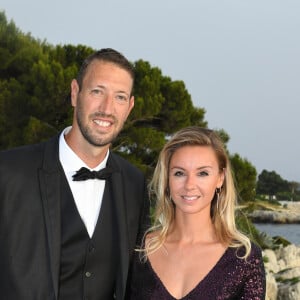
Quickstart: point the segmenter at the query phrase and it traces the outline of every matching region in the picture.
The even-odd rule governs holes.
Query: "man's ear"
[[[79,87],[78,83],[76,79],[73,79],[71,83],[71,103],[73,107],[76,107],[77,103],[77,100],[79,91]]]
[[[134,99],[135,101],[134,96],[131,96],[129,101],[129,105],[127,117],[128,117],[130,113],[134,106]]]

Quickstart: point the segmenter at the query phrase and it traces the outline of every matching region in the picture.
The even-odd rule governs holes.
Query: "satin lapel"
[[[39,177],[41,189],[42,200],[44,212],[46,227],[49,249],[50,264],[52,280],[56,298],[58,297],[59,268],[60,262],[61,226],[60,194],[60,180],[61,172],[58,153],[58,136],[46,144],[43,168],[39,172]]]
[[[129,263],[129,253],[128,236],[127,209],[125,199],[124,190],[122,176],[121,172],[117,171],[112,174],[112,187],[113,197],[115,205],[116,210],[116,214],[118,225],[119,234],[120,264],[120,268],[118,272],[117,283],[117,289],[116,291],[117,295],[117,299],[123,299],[124,297],[126,286],[126,282],[128,273]],[[108,164],[114,168],[119,170],[119,168],[113,159],[110,157]]]

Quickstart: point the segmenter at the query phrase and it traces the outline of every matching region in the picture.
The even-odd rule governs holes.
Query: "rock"
[[[286,208],[298,213],[300,212],[300,202],[294,202],[288,201],[284,203],[284,205]]]
[[[265,300],[276,300],[277,298],[278,288],[276,280],[273,274],[266,270],[266,296]]]
[[[300,298],[300,282],[299,282],[295,284],[287,284],[289,283],[284,284],[280,284],[279,287],[278,291],[277,300],[299,300]]]
[[[255,223],[278,223],[282,224],[291,223],[300,223],[300,216],[299,212],[291,210],[281,211],[256,210],[251,213],[248,214],[249,218]]]
[[[295,281],[298,281],[300,282],[300,267],[295,267],[297,268],[292,268],[284,270],[276,274],[276,277],[279,282],[284,282],[293,279],[295,279]],[[297,279],[298,277],[298,280]]]
[[[266,271],[266,300],[300,300],[300,246],[296,246],[292,244],[285,247],[281,247],[275,250],[266,249],[263,251],[264,263]]]
[[[280,271],[281,270],[289,268],[300,267],[300,248],[293,244],[291,244],[285,247],[280,247],[280,248],[276,250],[276,254],[279,267]]]
[[[264,258],[265,262],[265,269],[273,273],[277,273],[280,269],[279,268],[277,259],[276,255],[274,251],[270,249],[265,249],[262,254]]]

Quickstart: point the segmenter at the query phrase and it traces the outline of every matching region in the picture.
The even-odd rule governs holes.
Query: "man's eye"
[[[99,96],[103,95],[103,91],[99,89],[92,89],[91,91],[92,95]]]
[[[124,101],[125,103],[128,99],[128,97],[124,95],[117,95],[116,98],[118,101],[122,101],[123,102]]]

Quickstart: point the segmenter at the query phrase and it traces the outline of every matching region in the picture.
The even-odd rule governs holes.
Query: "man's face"
[[[127,71],[112,63],[95,60],[88,67],[85,75],[83,79],[81,91],[76,80],[72,81],[71,89],[72,99],[72,105],[74,108],[74,117],[73,126],[78,127],[82,136],[92,145],[97,146],[104,146],[110,144],[117,136],[121,130],[130,112],[134,105],[134,97],[130,96],[132,91],[133,79]]]

